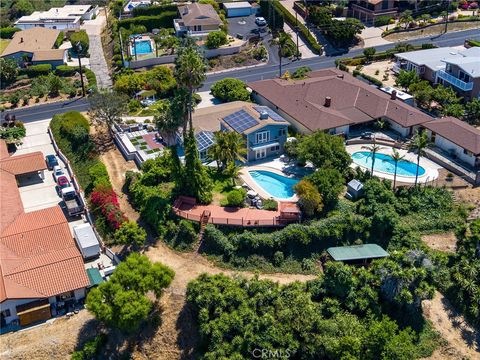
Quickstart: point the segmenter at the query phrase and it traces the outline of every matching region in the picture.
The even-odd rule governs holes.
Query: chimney
[[[397,98],[397,91],[395,90],[394,89],[391,93],[391,100],[396,100]]]
[[[260,114],[260,120],[264,120],[269,118],[267,117],[269,117],[267,112],[265,111],[261,111]]]
[[[325,101],[324,106],[326,107],[330,107],[331,105],[331,100],[332,100],[330,96],[326,96],[328,97],[325,97]]]
[[[20,39],[20,43],[23,43],[24,41],[22,36]]]

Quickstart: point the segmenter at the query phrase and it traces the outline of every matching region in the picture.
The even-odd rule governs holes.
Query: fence
[[[288,221],[278,220],[275,216],[270,220],[265,219],[261,220],[255,220],[240,218],[231,218],[209,217],[208,223],[218,225],[236,226],[249,227],[278,227],[287,225]],[[201,215],[194,214],[174,208],[174,211],[176,215],[189,220],[193,221],[200,222],[201,218]]]

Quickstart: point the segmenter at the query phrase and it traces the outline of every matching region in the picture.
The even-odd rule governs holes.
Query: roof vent
[[[395,90],[394,89],[391,93],[391,100],[396,100],[397,96],[397,91]]]
[[[332,100],[330,96],[326,96],[328,97],[325,97],[325,101],[324,105],[325,107],[329,107],[331,106],[331,102]]]
[[[263,120],[268,119],[268,117],[269,117],[267,112],[263,110],[259,113],[260,115],[260,119]]]
[[[337,74],[337,78],[342,79],[344,79],[344,74]]]

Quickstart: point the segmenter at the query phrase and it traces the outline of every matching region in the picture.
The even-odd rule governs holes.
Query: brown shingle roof
[[[32,61],[42,61],[59,60],[63,60],[65,55],[66,49],[50,49],[52,50],[47,50],[35,51],[33,56]]]
[[[1,57],[19,52],[26,52],[33,53],[37,51],[50,50],[54,47],[55,42],[60,32],[59,30],[37,27],[33,28],[21,31],[15,33],[12,39],[1,55]]]
[[[181,17],[185,26],[206,25],[221,25],[222,21],[212,5],[206,4],[193,3],[178,7]]]
[[[441,136],[476,155],[480,154],[480,131],[474,127],[454,117],[445,117],[443,118],[434,120],[430,122],[423,124],[424,127]]]
[[[319,130],[325,130],[342,126],[367,122],[385,116],[404,127],[408,127],[416,125],[432,120],[430,116],[398,100],[391,100],[389,95],[355,78],[349,74],[336,69],[333,68],[309,73],[307,79],[297,81],[274,79],[249,83],[248,86],[293,118],[312,131]],[[331,107],[325,107],[325,97],[331,97]]]

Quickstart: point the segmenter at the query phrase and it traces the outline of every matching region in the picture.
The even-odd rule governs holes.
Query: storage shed
[[[247,16],[251,15],[254,11],[252,10],[252,6],[250,3],[245,1],[246,2],[236,2],[224,3],[223,5],[226,12],[228,18],[233,17],[238,17]]]
[[[348,246],[334,247],[327,248],[327,252],[334,261],[341,261],[345,263],[352,264],[365,264],[374,259],[378,259],[390,256],[383,248],[376,244],[363,244],[361,245]]]
[[[100,245],[98,240],[90,224],[86,223],[86,224],[79,225],[73,227],[74,237],[76,241],[78,247],[84,259],[92,258],[100,256]]]
[[[347,198],[351,199],[352,200],[356,200],[362,196],[363,196],[364,191],[363,187],[363,183],[356,179],[352,179],[347,185]]]

